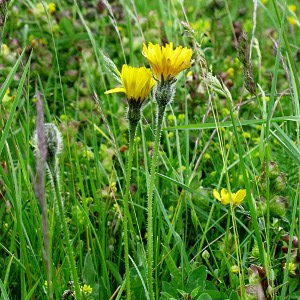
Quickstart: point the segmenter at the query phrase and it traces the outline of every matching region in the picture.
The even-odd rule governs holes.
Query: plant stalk
[[[125,267],[126,289],[127,300],[131,300],[130,293],[130,278],[129,257],[129,250],[128,227],[128,221],[130,212],[129,211],[129,197],[130,193],[131,173],[132,166],[134,147],[134,139],[136,132],[137,127],[137,123],[135,122],[129,122],[129,153],[127,167],[126,178],[126,182],[124,202],[124,212],[123,223],[124,237]]]
[[[75,262],[74,256],[70,240],[69,232],[68,230],[64,212],[63,203],[62,196],[61,198],[60,185],[59,174],[58,170],[54,171],[50,169],[51,171],[51,175],[53,179],[53,183],[55,191],[55,195],[58,207],[60,220],[61,222],[65,241],[67,249],[67,253],[71,269],[71,272],[73,279],[75,291],[75,295],[77,300],[81,299],[81,295],[77,272]]]
[[[153,195],[154,187],[156,170],[158,158],[160,142],[163,119],[166,107],[166,106],[159,105],[158,108],[158,112],[156,122],[156,132],[152,158],[151,171],[149,186],[148,193],[148,211],[147,242],[148,258],[147,256],[148,272],[148,286],[149,290],[150,300],[154,300],[153,279],[152,273],[153,257]]]

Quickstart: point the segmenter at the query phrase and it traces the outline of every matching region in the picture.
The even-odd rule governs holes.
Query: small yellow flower
[[[152,74],[149,68],[141,67],[137,68],[135,67],[131,67],[125,64],[123,65],[121,73],[118,70],[118,73],[122,82],[122,86],[106,91],[105,94],[114,93],[119,93],[117,92],[125,93],[128,101],[134,101],[142,103],[148,96],[152,89],[155,84],[155,80],[152,78]]]
[[[168,138],[173,138],[174,136],[174,132],[170,132],[167,134]]]
[[[213,171],[209,174],[214,177],[215,177],[217,173],[217,171]]]
[[[231,67],[227,69],[226,73],[227,73],[229,77],[233,77],[234,75],[234,69]]]
[[[231,201],[235,207],[241,204],[244,199],[246,195],[246,190],[244,189],[240,190],[236,193],[234,193],[228,192],[224,187],[221,191],[221,195],[216,189],[213,190],[213,194],[216,199],[220,201],[223,205],[227,205],[230,204]]]
[[[297,24],[297,19],[296,18],[292,16],[288,16],[287,18],[289,23],[294,26]]]
[[[7,56],[9,53],[9,49],[7,45],[5,44],[1,44],[0,50],[0,54],[4,55],[2,56]]]
[[[262,4],[265,4],[263,5],[267,4],[268,0],[262,0]]]
[[[149,41],[148,47],[144,43],[142,53],[149,62],[151,66],[155,78],[160,81],[170,81],[182,71],[190,67],[191,65],[192,50],[185,47],[179,46],[173,49],[173,43],[167,44],[164,46],[157,45],[159,44],[154,45]]]
[[[141,140],[141,138],[137,136],[134,138],[134,141],[136,144],[140,142]]]
[[[179,114],[178,116],[178,120],[182,121],[185,120],[185,114]]]
[[[237,265],[233,265],[232,267],[231,265],[230,271],[235,274],[238,274],[239,272],[239,267]]]
[[[297,8],[296,9],[296,5],[288,5],[288,9],[293,12],[295,12]]]
[[[89,295],[92,293],[92,289],[90,285],[83,284],[85,285],[82,287],[81,286],[81,291],[85,294],[89,294]]]
[[[290,262],[288,267],[289,273],[290,275],[294,276],[296,275],[297,267],[298,267],[295,263],[291,262]],[[286,263],[284,263],[283,268],[284,270],[286,267]]]
[[[169,114],[167,118],[169,122],[173,122],[175,120],[175,116],[172,114],[170,114],[170,116]]]
[[[243,132],[242,134],[244,138],[249,139],[251,136],[252,135],[248,132]]]
[[[55,13],[56,9],[56,7],[55,3],[52,2],[47,5],[48,12],[52,15]]]
[[[211,157],[209,153],[205,153],[203,157],[205,162],[206,161],[207,161],[211,159]]]

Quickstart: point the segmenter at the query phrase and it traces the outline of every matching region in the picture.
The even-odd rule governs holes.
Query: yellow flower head
[[[55,13],[56,9],[56,7],[55,3],[52,2],[47,5],[48,12],[52,15]]]
[[[213,194],[215,198],[221,202],[221,204],[226,205],[230,204],[231,201],[235,207],[241,204],[244,199],[246,195],[246,190],[244,189],[237,191],[239,192],[234,193],[228,192],[224,187],[221,191],[221,195],[216,189],[213,190]]]
[[[128,101],[134,101],[142,103],[148,96],[152,89],[155,84],[155,80],[152,78],[152,74],[149,68],[141,67],[137,68],[135,67],[131,67],[125,64],[124,63],[121,73],[118,71],[122,84],[122,86],[106,91],[105,94],[121,92],[126,94]]]
[[[167,44],[164,46],[157,45],[159,44],[154,45],[149,41],[148,47],[144,43],[142,53],[149,62],[151,66],[153,72],[156,79],[160,81],[166,81],[171,80],[182,71],[190,67],[191,65],[192,50],[185,47],[179,46],[173,49],[173,43]]]
[[[83,293],[86,294],[90,295],[92,293],[92,289],[90,285],[84,284],[85,285],[80,287],[80,288]]]
[[[296,5],[288,5],[288,9],[293,12],[295,12],[297,9]]]
[[[293,16],[288,16],[287,18],[289,23],[294,26],[297,24],[297,19]]]

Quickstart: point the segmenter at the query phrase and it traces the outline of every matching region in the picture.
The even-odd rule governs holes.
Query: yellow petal
[[[241,204],[244,199],[246,195],[246,191],[247,190],[243,189],[241,190],[240,190],[235,194],[233,199],[234,205],[238,205]]]
[[[213,195],[217,200],[221,201],[221,197],[219,193],[215,188],[213,191]]]
[[[162,80],[162,76],[166,80],[172,80],[176,76],[182,71],[190,67],[191,65],[192,50],[185,47],[179,46],[173,49],[173,43],[166,44],[165,46],[155,45],[149,42],[148,47],[143,43],[143,48],[142,53],[149,62],[155,77],[158,80]]]
[[[230,202],[231,195],[224,187],[221,191],[221,203],[225,205],[229,204]]]
[[[121,92],[126,93],[126,91],[124,87],[119,87],[117,88],[111,89],[105,92],[104,94],[116,93]]]

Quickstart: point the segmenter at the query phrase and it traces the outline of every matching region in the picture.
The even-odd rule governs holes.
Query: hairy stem
[[[129,250],[128,233],[128,229],[129,207],[130,184],[131,182],[131,173],[133,157],[134,143],[134,138],[136,133],[137,123],[133,122],[130,122],[129,127],[129,153],[127,165],[126,180],[125,194],[124,201],[124,216],[123,220],[124,240],[124,244],[125,266],[126,286],[126,290],[127,300],[131,300],[130,291],[130,280],[129,257]]]
[[[153,151],[150,180],[148,187],[149,187],[148,192],[148,211],[147,242],[148,258],[147,256],[148,274],[148,286],[149,290],[150,300],[154,300],[153,281],[152,271],[153,259],[153,195],[155,179],[155,175],[156,171],[158,156],[160,143],[161,133],[162,124],[166,106],[158,106],[158,111],[156,123],[156,130],[155,141]]]

